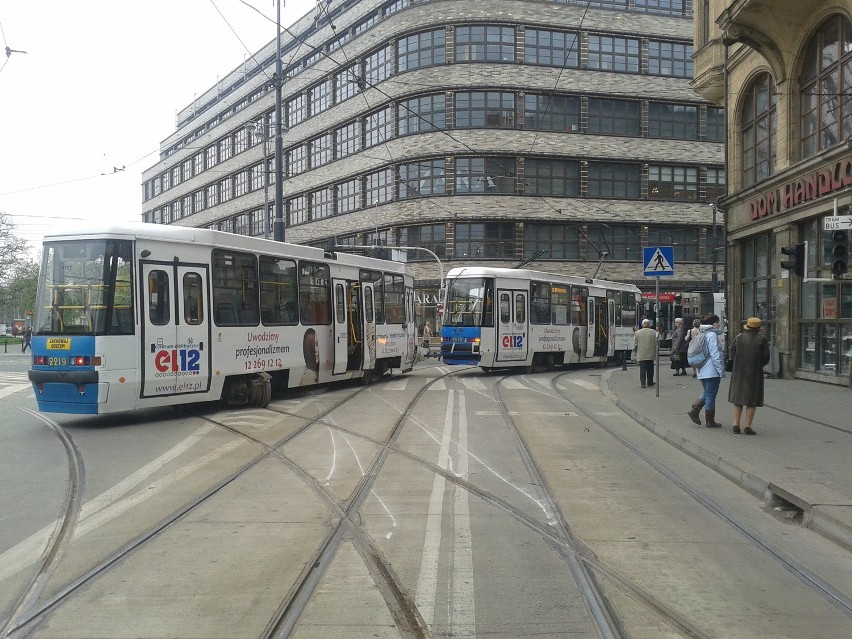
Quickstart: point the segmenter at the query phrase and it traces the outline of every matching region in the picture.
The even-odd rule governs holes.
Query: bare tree
[[[0,212],[0,286],[8,284],[13,281],[18,271],[18,267],[24,262],[32,261],[27,258],[27,252],[29,248],[27,241],[17,235],[15,223],[9,214]]]

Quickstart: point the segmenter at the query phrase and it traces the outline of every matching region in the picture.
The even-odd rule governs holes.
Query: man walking
[[[647,319],[642,319],[642,328],[636,331],[634,335],[633,358],[639,363],[640,383],[642,388],[651,387],[655,386],[654,379],[654,364],[657,356],[658,338],[656,331],[651,328],[651,321]]]

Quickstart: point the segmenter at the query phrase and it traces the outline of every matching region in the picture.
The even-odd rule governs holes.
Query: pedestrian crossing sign
[[[673,246],[663,246],[661,247],[643,247],[643,255],[644,277],[669,276],[674,276]]]

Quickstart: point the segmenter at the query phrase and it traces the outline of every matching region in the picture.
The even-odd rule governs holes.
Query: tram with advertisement
[[[229,405],[268,406],[273,388],[291,388],[355,378],[371,381],[391,370],[410,371],[416,356],[414,282],[401,263],[204,229],[146,224],[127,224],[45,236],[33,326],[31,379],[39,409],[44,412],[97,414],[223,399]]]
[[[631,351],[638,310],[641,306],[641,292],[635,285],[575,276],[558,275],[533,270],[471,266],[453,269],[448,273],[441,340],[441,357],[446,364],[475,365],[484,369],[520,367],[529,370],[549,370],[558,365],[605,363],[619,351]]]

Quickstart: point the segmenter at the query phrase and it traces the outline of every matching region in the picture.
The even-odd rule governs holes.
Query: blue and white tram
[[[606,361],[618,351],[630,350],[642,294],[635,285],[521,269],[474,267],[452,268],[448,274],[441,339],[441,357],[446,364],[477,365],[484,369],[514,367],[523,367],[529,370],[548,370],[557,365]]]
[[[411,370],[416,355],[413,279],[399,263],[203,229],[143,224],[129,224],[48,236],[44,240],[32,342],[32,367],[29,374],[41,412],[97,414],[222,399],[231,404],[268,405],[273,388],[295,387],[361,377],[370,382],[390,369]]]

